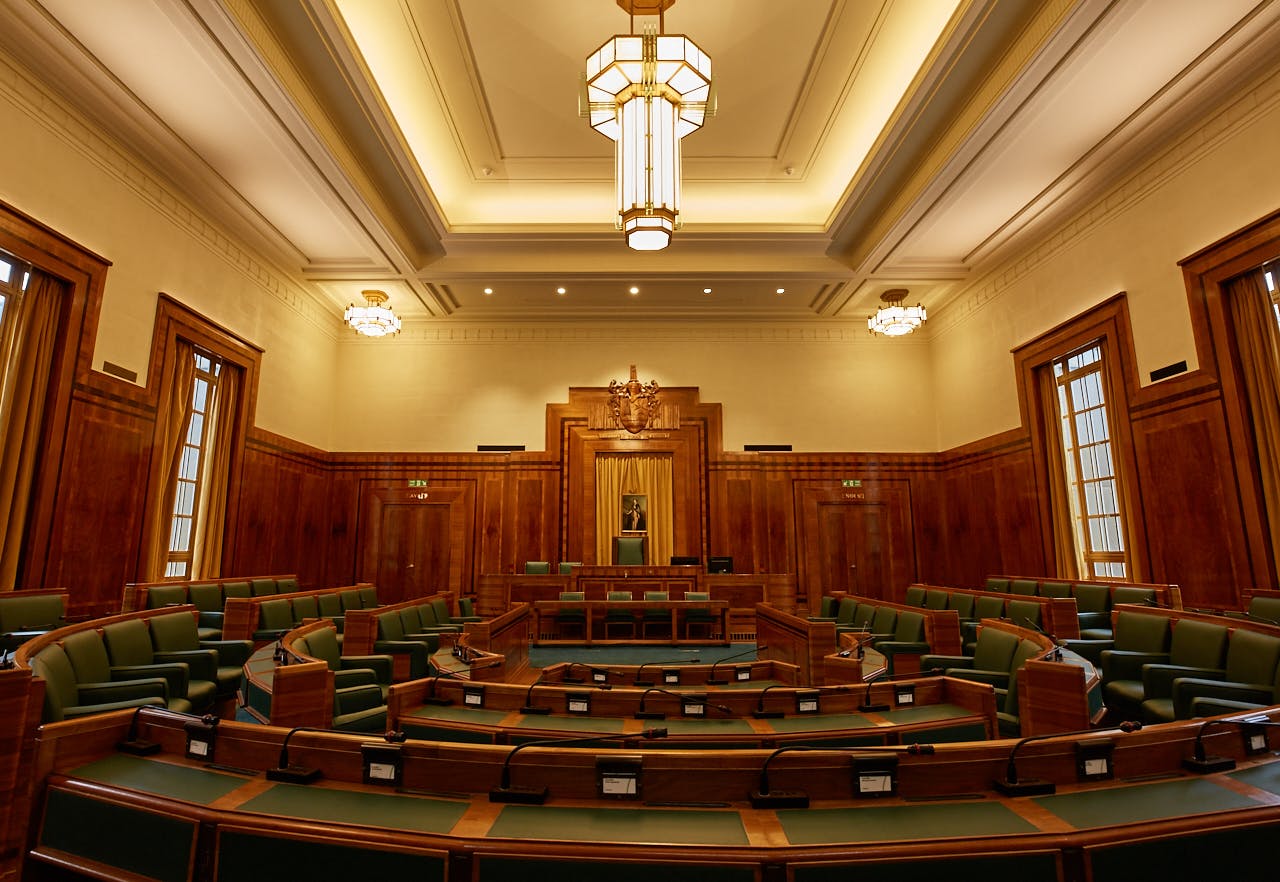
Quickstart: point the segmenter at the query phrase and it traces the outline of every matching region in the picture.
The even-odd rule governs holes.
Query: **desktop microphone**
[[[800,751],[822,751],[858,753],[887,753],[917,755],[931,755],[936,752],[933,744],[913,744],[907,745],[879,745],[843,748],[838,746],[826,746],[820,747],[800,744],[786,745],[775,749],[766,759],[762,765],[758,790],[750,792],[749,798],[753,808],[809,808],[809,795],[803,790],[771,790],[768,778],[768,768],[773,759],[782,753]]]
[[[573,684],[580,684],[584,682],[581,677],[571,676],[571,672],[575,667],[586,668],[591,675],[593,682],[598,688],[607,689],[613,688],[606,682],[610,671],[578,662],[569,662],[566,669],[566,673],[561,676],[561,682]]]
[[[642,694],[638,708],[634,715],[634,719],[651,719],[658,720],[667,719],[664,711],[646,711],[645,706],[646,698],[651,693],[656,692],[677,698],[684,702],[692,702],[700,705],[705,708],[709,707],[725,713],[732,713],[731,709],[724,705],[709,702],[704,696],[687,693],[680,693],[656,687],[650,687]]]
[[[890,710],[891,706],[887,704],[871,704],[871,697],[872,686],[876,682],[886,682],[937,676],[943,674],[943,668],[933,667],[926,671],[908,672],[894,675],[873,677],[867,681],[863,702],[857,709],[862,713],[878,713]]]
[[[752,713],[755,719],[776,719],[785,717],[785,712],[773,710],[767,712],[764,707],[766,694],[772,689],[790,689],[796,692],[816,693],[848,689],[851,684],[841,684],[829,686],[810,686],[779,684],[774,683],[765,687],[760,692],[756,710]]]
[[[536,687],[542,684],[542,674],[531,684],[527,691],[524,706],[520,708],[520,713],[524,715],[545,715],[550,714],[552,709],[546,706],[532,706],[531,701],[533,692]]]
[[[715,678],[716,667],[720,664],[724,662],[730,661],[750,655],[756,654],[760,651],[767,649],[767,645],[760,645],[748,650],[726,657],[719,659],[713,664],[706,680],[706,685],[727,685],[728,681]]]
[[[695,664],[699,662],[699,658],[695,656],[691,658],[644,663],[637,668],[636,673],[636,678],[632,684],[637,687],[650,687],[654,685],[653,681],[641,680],[641,674],[644,668],[653,665],[678,665]]]
[[[544,803],[548,794],[548,787],[512,786],[510,782],[510,768],[512,759],[519,751],[532,746],[547,746],[598,741],[614,741],[641,738],[648,740],[666,738],[668,733],[666,728],[648,728],[637,734],[598,734],[565,738],[541,739],[524,742],[514,747],[507,755],[503,764],[499,786],[489,792],[489,802],[540,805]]]
[[[1024,744],[1033,741],[1080,735],[1096,735],[1111,732],[1131,733],[1143,729],[1143,723],[1136,721],[1124,721],[1113,727],[1101,729],[1090,729],[1028,736],[1019,740],[1010,751],[1005,778],[993,781],[993,789],[1007,796],[1028,796],[1053,794],[1057,788],[1054,783],[1045,779],[1033,778],[1019,778],[1016,766],[1016,756],[1019,750]]]
[[[1247,729],[1249,727],[1280,727],[1280,723],[1274,722],[1264,717],[1238,719],[1232,718],[1207,720],[1200,726],[1195,740],[1193,757],[1183,759],[1183,765],[1187,770],[1203,773],[1232,770],[1236,765],[1235,760],[1227,756],[1206,755],[1203,741],[1203,737],[1207,729],[1215,725],[1232,725]],[[1266,747],[1264,738],[1263,749]]]
[[[115,745],[118,751],[138,756],[148,756],[159,752],[162,748],[160,743],[138,738],[139,715],[144,710],[201,722],[208,727],[216,726],[221,720],[216,715],[208,714],[201,715],[176,711],[157,705],[143,705],[136,708],[131,716],[126,738]]]
[[[277,768],[266,770],[266,778],[271,781],[298,784],[309,784],[321,777],[321,771],[317,768],[290,765],[288,746],[294,734],[301,731],[318,732],[324,732],[333,731],[317,727],[299,726],[291,729],[286,735],[283,741]]]
[[[1058,661],[1062,661],[1062,650],[1063,642],[1058,639],[1054,634],[1047,632],[1032,620],[1026,617],[1022,617],[1018,620],[1036,632],[1052,641],[1055,647],[1050,657],[1045,660]]]

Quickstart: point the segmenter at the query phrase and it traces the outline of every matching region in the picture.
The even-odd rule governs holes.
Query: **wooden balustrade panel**
[[[481,651],[504,656],[506,660],[504,668],[506,677],[514,678],[529,667],[528,650],[530,640],[531,612],[529,604],[523,603],[517,605],[499,617],[480,622],[470,622],[465,625],[466,644]]]
[[[271,692],[271,724],[288,728],[299,726],[328,727],[332,721],[334,696],[334,674],[324,662],[310,662],[301,664],[276,665]]]
[[[834,623],[826,622],[811,622],[774,609],[767,604],[757,604],[755,611],[757,643],[761,648],[758,657],[794,665],[798,668],[800,681],[816,685],[824,685],[826,675],[824,656],[837,651]]]

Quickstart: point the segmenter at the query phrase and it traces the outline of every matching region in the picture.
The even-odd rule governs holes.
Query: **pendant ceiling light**
[[[365,298],[365,305],[359,306],[353,304],[349,305],[344,314],[344,320],[355,330],[365,336],[378,337],[400,333],[402,320],[387,306],[383,305],[388,299],[384,292],[376,290],[364,290],[361,295]]]
[[[911,333],[921,326],[927,317],[925,308],[919,304],[908,307],[903,306],[902,302],[909,292],[904,288],[890,290],[881,294],[880,298],[884,305],[873,315],[868,317],[868,327],[870,332],[893,336],[901,336]]]
[[[631,248],[644,251],[660,250],[670,243],[672,233],[678,225],[681,182],[680,139],[701,127],[706,116],[714,111],[710,58],[687,36],[663,34],[663,14],[676,0],[616,0],[632,17],[632,34],[614,36],[586,59],[584,112],[592,127],[615,142],[617,222]],[[647,25],[639,36],[634,33],[635,15],[659,15],[659,26]]]

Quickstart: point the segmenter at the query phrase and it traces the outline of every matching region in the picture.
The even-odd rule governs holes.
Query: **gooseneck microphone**
[[[289,742],[296,733],[301,731],[314,732],[321,732],[332,731],[317,727],[299,726],[293,728],[288,732],[283,740],[277,768],[266,770],[266,778],[271,781],[299,784],[310,784],[322,776],[318,768],[291,765],[288,750]]]
[[[439,668],[432,664],[432,666],[437,672],[428,685],[428,690],[423,699],[423,705],[442,706],[450,706],[454,703],[453,699],[437,695],[437,683],[442,678],[458,680],[466,682],[472,682],[470,677],[463,677],[458,673]],[[469,670],[474,671],[500,666],[505,659],[497,659],[482,665],[473,665]]]
[[[606,682],[610,671],[579,662],[568,662],[565,673],[560,677],[563,683],[578,684],[583,682],[582,677],[572,676],[573,668],[584,668],[590,673],[593,683],[599,688],[610,689],[611,685]]]
[[[699,658],[697,656],[690,658],[664,661],[650,662],[644,663],[637,668],[635,678],[633,685],[637,687],[647,687],[655,685],[652,680],[646,680],[642,679],[642,673],[644,668],[655,665],[678,665],[695,664],[699,662]]]
[[[745,651],[719,659],[714,662],[706,680],[706,685],[726,685],[729,681],[715,678],[716,669],[720,664],[747,656],[756,654],[760,651],[767,649],[767,645],[759,645]]]
[[[524,715],[546,715],[551,713],[551,708],[546,706],[532,706],[532,696],[534,689],[542,684],[542,674],[530,685],[527,691],[524,706],[520,708],[520,713]]]
[[[762,765],[758,790],[750,792],[749,797],[753,808],[809,808],[809,796],[804,790],[771,790],[768,775],[769,766],[775,757],[787,752],[806,751],[840,752],[857,754],[870,753],[886,753],[916,755],[931,755],[936,752],[933,744],[914,744],[907,745],[879,745],[844,748],[833,746],[787,745],[777,748],[767,757]]]
[[[1129,733],[1141,730],[1144,725],[1138,721],[1124,721],[1113,727],[1098,729],[1090,729],[1028,736],[1019,740],[1010,751],[1005,778],[993,781],[993,788],[1004,795],[1016,797],[1053,794],[1057,788],[1054,783],[1045,779],[1035,778],[1019,778],[1016,765],[1016,755],[1023,745],[1034,741],[1081,735],[1096,735],[1111,732]]]
[[[499,786],[489,792],[489,802],[541,805],[547,799],[548,791],[547,786],[512,786],[510,782],[510,771],[512,759],[523,749],[534,746],[549,746],[602,741],[623,741],[639,738],[647,740],[666,738],[668,733],[666,728],[650,728],[632,735],[605,733],[565,738],[543,739],[524,742],[516,746],[507,754],[502,767]]]
[[[682,702],[694,703],[704,708],[711,708],[726,713],[732,713],[731,709],[725,705],[709,702],[705,696],[688,693],[681,693],[657,687],[650,687],[645,690],[641,697],[638,709],[634,715],[634,719],[648,719],[659,720],[666,719],[666,712],[646,710],[645,704],[648,695],[655,692],[677,698]]]
[[[862,713],[880,713],[890,710],[891,706],[887,704],[872,704],[871,698],[872,686],[877,682],[887,682],[941,675],[944,669],[935,666],[926,671],[910,672],[885,676],[875,676],[867,681],[863,702],[857,709]]]
[[[765,711],[765,699],[768,692],[775,689],[789,689],[797,693],[820,693],[845,690],[853,684],[841,684],[829,686],[810,686],[779,684],[775,683],[767,686],[762,689],[759,696],[756,709],[753,713],[753,717],[757,719],[777,719],[785,716],[784,711],[771,710]]]
[[[1036,632],[1052,641],[1055,648],[1047,660],[1056,661],[1062,661],[1062,650],[1063,642],[1055,635],[1046,631],[1039,625],[1029,618],[1025,617],[1021,617],[1018,621],[1025,625]]]
[[[1185,769],[1201,773],[1207,773],[1230,770],[1236,766],[1235,760],[1229,757],[1217,755],[1206,755],[1203,739],[1206,731],[1213,726],[1230,725],[1243,728],[1248,732],[1249,728],[1280,727],[1280,723],[1274,722],[1264,716],[1207,720],[1199,727],[1194,744],[1193,756],[1182,761]],[[1266,750],[1266,741],[1261,732],[1257,734],[1263,739],[1259,750]]]

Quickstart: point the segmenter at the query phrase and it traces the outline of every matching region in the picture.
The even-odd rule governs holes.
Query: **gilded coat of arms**
[[[660,387],[654,379],[643,385],[636,377],[636,365],[630,365],[630,379],[624,383],[611,379],[608,389],[610,395],[609,406],[614,420],[617,425],[632,434],[637,434],[648,428],[659,412],[660,402],[658,392]]]

